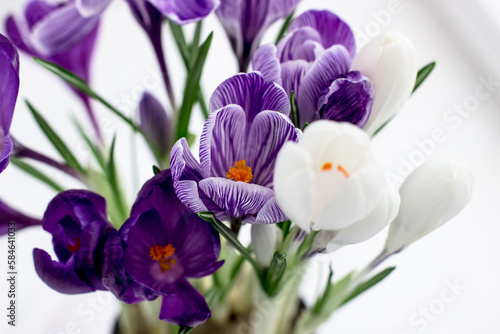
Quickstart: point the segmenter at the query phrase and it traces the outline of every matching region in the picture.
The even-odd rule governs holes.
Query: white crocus
[[[406,37],[399,33],[392,32],[375,37],[364,46],[356,56],[350,69],[359,71],[373,82],[374,86],[374,100],[370,116],[367,123],[364,128],[367,133],[372,134],[396,113],[409,98],[413,90],[418,72],[416,51],[411,41]]]
[[[362,220],[368,216],[379,202],[384,193],[386,182],[382,168],[376,163],[372,155],[370,144],[370,139],[366,133],[352,124],[321,120],[313,123],[306,128],[302,137],[298,143],[289,142],[284,145],[277,158],[274,176],[274,187],[277,203],[290,220],[305,231],[316,230],[340,230]]]
[[[251,242],[252,250],[255,255],[257,260],[262,266],[267,267],[271,262],[273,258],[274,253],[277,248],[278,241],[282,238],[281,230],[274,224],[254,224],[251,228]]]
[[[399,191],[401,198],[400,210],[395,220],[391,225],[385,248],[386,253],[393,253],[407,246],[443,225],[457,215],[470,201],[473,189],[473,176],[468,167],[452,160],[440,158],[430,160],[413,171],[402,184]]]
[[[312,250],[320,250],[329,253],[335,251],[344,246],[363,242],[373,237],[381,231],[394,220],[398,212],[400,203],[400,199],[398,191],[388,183],[384,188],[383,193],[374,209],[364,218],[357,222],[343,229],[335,231],[320,231],[314,240]]]

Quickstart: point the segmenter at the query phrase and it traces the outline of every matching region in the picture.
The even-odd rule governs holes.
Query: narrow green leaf
[[[153,165],[152,167],[154,175],[156,175],[160,173],[161,171],[161,169],[157,166]]]
[[[412,92],[412,93],[416,91],[420,86],[427,78],[431,73],[434,69],[436,64],[435,62],[431,62],[419,70],[414,88]]]
[[[203,21],[199,21],[196,25],[194,36],[190,48],[190,61],[193,62],[196,58],[198,53],[202,29],[202,25]],[[195,63],[190,63],[190,69],[194,64]]]
[[[85,169],[83,169],[76,158],[71,152],[67,146],[57,133],[56,133],[48,123],[34,107],[26,100],[25,102],[31,112],[37,123],[46,136],[52,144],[69,166],[76,169],[80,172],[85,175],[86,173]]]
[[[107,167],[107,171],[108,181],[110,185],[113,194],[114,200],[117,206],[121,219],[122,224],[124,222],[127,216],[127,211],[124,203],[125,203],[118,179],[118,176],[115,164],[114,155],[115,150],[116,136],[114,136],[112,141],[108,163]]]
[[[170,20],[168,20],[168,24],[173,36],[178,48],[178,49],[185,64],[186,68],[189,68],[190,64],[190,54],[189,49],[187,44],[182,26],[180,26],[176,24]]]
[[[184,96],[178,119],[176,140],[187,136],[188,132],[188,127],[191,115],[191,112],[194,104],[197,99],[197,93],[199,89],[199,85],[203,69],[211,44],[213,33],[210,34],[202,45],[201,45],[195,61],[192,68],[190,68],[186,81],[184,92]]]
[[[10,160],[14,165],[28,174],[41,181],[53,189],[57,192],[61,192],[65,189],[45,174],[33,166],[19,159],[14,157],[10,157]]]
[[[186,334],[190,332],[190,331],[194,329],[194,328],[191,327],[181,326],[178,331],[178,334]]]
[[[276,39],[275,44],[276,44],[276,46],[286,33],[292,21],[295,14],[295,11],[293,11],[286,19],[283,24],[280,30]]]
[[[277,224],[280,229],[281,229],[283,234],[283,238],[281,239],[285,240],[287,236],[290,231],[291,226],[291,222],[292,221],[288,220]]]
[[[391,267],[382,271],[366,281],[357,286],[348,296],[343,299],[340,306],[344,305],[361,294],[374,286],[386,278],[396,267]]]
[[[328,278],[325,289],[323,293],[319,299],[318,297],[318,299],[312,310],[313,315],[314,314],[319,314],[322,310],[323,306],[325,305],[327,301],[329,296],[330,296],[333,285],[333,280],[332,282],[333,274],[333,269],[330,267],[329,277]]]
[[[279,291],[279,284],[285,273],[287,266],[286,254],[280,254],[279,252],[275,252],[269,268],[266,270],[264,282],[264,289],[269,296],[275,296]]]
[[[214,228],[247,260],[254,268],[259,275],[261,271],[258,265],[247,250],[239,241],[236,235],[223,223],[216,218],[214,213],[210,212],[199,212],[199,217],[211,223]]]
[[[76,118],[72,118],[74,124],[77,129],[77,130],[84,141],[91,151],[95,159],[99,166],[102,170],[104,173],[106,170],[106,165],[105,158],[100,149],[96,147],[96,146],[92,141],[87,135],[82,127]]]
[[[290,98],[291,113],[290,114],[292,122],[296,127],[300,127],[300,119],[296,101],[296,99],[294,91],[291,91]]]
[[[319,231],[311,231],[306,237],[302,243],[299,247],[297,254],[299,259],[303,257],[311,248],[315,238]]]

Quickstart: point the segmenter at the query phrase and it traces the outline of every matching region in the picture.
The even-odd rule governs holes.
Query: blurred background
[[[469,206],[454,220],[385,263],[398,268],[381,284],[336,313],[318,332],[349,334],[479,333],[488,334],[500,333],[500,241],[500,31],[500,3],[492,0],[304,0],[298,7],[298,13],[311,9],[331,9],[351,25],[360,47],[371,38],[384,31],[400,31],[412,39],[418,51],[420,68],[431,61],[437,61],[436,70],[405,106],[401,112],[373,141],[378,159],[397,183],[415,167],[431,157],[444,156],[468,162],[476,177],[475,193]],[[5,314],[1,316],[0,333],[39,333],[43,334],[82,333],[110,333],[120,306],[109,293],[66,296],[51,290],[36,275],[32,262],[32,248],[51,249],[51,236],[40,228],[34,227],[17,233],[19,267],[17,327],[6,326]],[[137,103],[146,88],[168,106],[152,50],[124,1],[115,0],[104,16],[92,69],[92,87],[130,117],[135,117]],[[28,98],[61,134],[82,162],[91,157],[73,127],[69,115],[76,117],[90,130],[85,113],[79,102],[60,80],[22,54],[21,63],[21,88],[11,132],[25,144],[56,157],[57,153],[39,130],[22,100]],[[126,127],[105,109],[95,103],[108,142],[117,131],[117,161],[131,203],[142,183],[152,176],[151,167],[154,161],[141,140],[135,141]],[[331,263],[337,278],[368,263],[381,250],[387,230],[368,242],[345,248],[333,254],[318,257],[311,265],[302,288],[305,302],[309,304],[322,289]],[[39,218],[55,192],[11,166],[0,177],[0,197],[10,205]],[[225,35],[215,16],[211,14],[204,26],[204,36],[214,30],[214,39],[202,80],[206,97],[224,80],[238,71]],[[177,96],[180,101],[184,79],[183,65],[170,35],[165,33],[165,46]],[[0,238],[0,305],[6,305],[6,238]],[[25,0],[1,0],[0,5],[0,21],[12,13],[21,14]],[[41,168],[69,187],[82,188],[81,184],[42,166]],[[201,112],[195,110],[191,131],[200,134],[202,121]],[[277,23],[266,35],[264,42],[271,42],[275,37],[282,23]],[[138,177],[132,176],[131,159],[138,161]],[[478,99],[478,90],[490,93]],[[136,145],[136,152],[130,155],[131,144]],[[436,131],[442,133],[438,141],[433,135]],[[6,32],[2,22],[0,32]]]

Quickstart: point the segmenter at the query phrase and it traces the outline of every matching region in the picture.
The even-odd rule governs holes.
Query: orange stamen
[[[344,177],[348,178],[349,177],[349,173],[347,171],[342,165],[338,165],[337,170],[341,172],[344,176]]]
[[[226,177],[235,181],[236,182],[240,181],[242,182],[249,183],[249,182],[253,177],[251,167],[247,166],[246,167],[246,163],[245,159],[240,161],[236,162],[233,167],[232,166],[226,174]]]
[[[176,264],[176,260],[170,257],[174,255],[175,249],[171,244],[164,246],[160,246],[154,243],[154,246],[150,248],[150,255],[153,260],[158,261],[162,272],[166,272],[172,268],[172,266]]]
[[[333,165],[332,164],[331,162],[328,162],[324,164],[322,168],[323,171],[331,170]]]
[[[76,238],[75,241],[75,245],[68,244],[68,248],[71,253],[75,253],[79,250],[81,242],[81,240],[80,238]]]

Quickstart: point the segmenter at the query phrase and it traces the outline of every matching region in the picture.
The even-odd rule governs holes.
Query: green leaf
[[[49,140],[62,157],[71,168],[75,168],[80,172],[85,175],[86,173],[85,169],[83,169],[76,158],[71,152],[67,146],[56,132],[52,128],[36,109],[26,100],[25,102],[39,126]]]
[[[160,173],[161,171],[161,169],[157,166],[153,165],[152,167],[154,175],[156,175]]]
[[[416,91],[420,86],[427,78],[431,73],[434,69],[436,64],[435,62],[431,62],[419,70],[414,88],[412,92],[412,93]]]
[[[195,328],[190,327],[182,326],[181,326],[178,331],[178,334],[184,334],[188,333]]]
[[[196,58],[198,53],[201,35],[202,29],[202,25],[203,21],[199,21],[196,25],[194,36],[190,48],[190,61],[193,62]],[[190,62],[190,68],[195,64],[193,63],[192,65]]]
[[[100,150],[92,141],[87,135],[84,130],[80,124],[76,119],[77,118],[73,118],[73,122],[79,133],[91,151],[93,155],[99,166],[102,170],[104,173],[106,170],[106,164],[104,156]]]
[[[290,112],[291,119],[293,123],[296,127],[300,127],[300,119],[298,110],[297,105],[296,99],[294,91],[291,91],[290,98],[291,114]]]
[[[302,243],[299,247],[297,254],[299,259],[303,257],[311,248],[315,238],[319,231],[311,231],[306,237]]]
[[[110,185],[112,191],[114,202],[116,203],[117,207],[120,217],[120,223],[123,223],[127,217],[127,209],[126,209],[122,191],[118,180],[118,176],[115,164],[114,155],[115,150],[116,136],[114,136],[113,139],[110,150],[110,153],[107,168],[107,173],[108,181]]]
[[[46,184],[57,192],[61,192],[65,189],[45,174],[33,166],[19,159],[14,157],[10,157],[10,161],[17,167],[27,173]]]
[[[187,136],[189,123],[192,109],[194,104],[198,97],[197,93],[199,89],[199,85],[203,69],[211,44],[213,33],[210,33],[205,42],[201,45],[195,61],[193,63],[193,67],[189,69],[189,72],[186,79],[186,83],[184,91],[184,96],[178,119],[176,140]]]
[[[314,314],[319,314],[322,310],[328,299],[328,298],[331,294],[331,293],[333,286],[333,280],[332,282],[333,275],[333,271],[331,267],[330,266],[330,271],[328,279],[326,285],[325,289],[322,295],[317,301],[312,310],[313,315]]]
[[[269,296],[275,296],[279,291],[279,284],[285,273],[287,266],[286,254],[281,254],[278,252],[274,252],[273,258],[269,267],[266,271],[264,282],[264,289]]]
[[[377,274],[368,280],[358,285],[348,296],[344,298],[340,305],[340,306],[344,305],[361,294],[374,286],[386,278],[396,267],[390,267]]]
[[[259,275],[262,271],[260,270],[259,266],[256,262],[252,257],[248,251],[239,241],[236,235],[223,223],[217,219],[214,213],[210,212],[199,212],[199,217],[211,223],[214,228],[244,257],[254,268]]]
[[[292,21],[295,14],[295,11],[293,11],[286,19],[283,24],[280,30],[276,39],[275,44],[276,44],[276,46],[286,33],[288,29],[288,28]]]
[[[282,230],[283,234],[283,240],[285,240],[287,236],[290,231],[291,226],[291,222],[292,221],[288,220],[277,224],[280,229]]]
[[[187,44],[182,26],[180,26],[176,24],[170,20],[168,20],[168,24],[178,48],[178,49],[185,64],[186,68],[189,68],[190,62],[190,54],[189,49]]]

